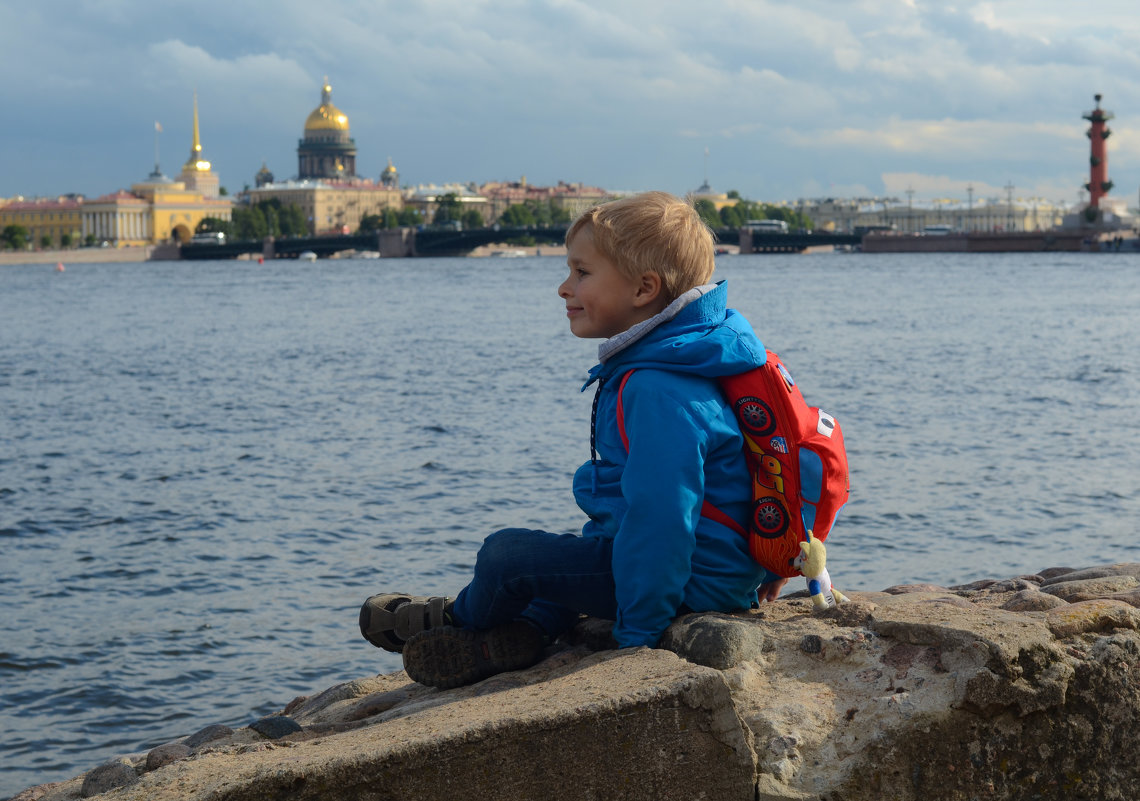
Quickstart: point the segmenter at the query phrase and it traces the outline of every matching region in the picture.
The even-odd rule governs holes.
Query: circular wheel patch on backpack
[[[780,537],[787,531],[789,523],[789,517],[782,503],[776,497],[762,497],[755,502],[753,513],[753,524],[755,532],[760,536],[769,539],[775,539]]]
[[[774,432],[776,425],[776,420],[769,406],[757,397],[746,396],[736,400],[735,411],[740,424],[751,434],[758,436],[766,436]]]

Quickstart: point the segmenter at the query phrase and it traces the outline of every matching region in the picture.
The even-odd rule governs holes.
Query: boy
[[[614,620],[613,635],[619,647],[656,646],[667,625],[680,613],[745,609],[757,600],[775,600],[785,581],[756,564],[742,535],[700,514],[706,500],[746,528],[752,499],[739,428],[717,385],[717,376],[741,373],[765,362],[765,349],[741,314],[726,308],[726,284],[708,284],[715,266],[712,234],[690,205],[666,193],[651,192],[596,206],[579,217],[567,232],[569,277],[558,287],[573,335],[604,340],[586,386],[596,383],[590,435],[591,459],[575,472],[573,487],[577,503],[590,518],[579,536],[509,528],[490,535],[480,549],[471,583],[453,599],[384,594],[367,599],[359,617],[363,636],[380,647],[403,654],[405,670],[417,682],[445,689],[537,663],[548,643],[574,625],[580,614]]]

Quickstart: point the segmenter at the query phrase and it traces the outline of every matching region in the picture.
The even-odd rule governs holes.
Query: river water
[[[506,525],[573,531],[583,522],[570,495],[570,474],[588,455],[589,393],[578,392],[598,344],[571,337],[555,289],[566,269],[560,257],[501,259],[106,264],[0,267],[0,798],[35,783],[66,778],[120,753],[136,752],[215,723],[242,725],[335,682],[399,669],[399,660],[361,641],[355,619],[362,599],[379,590],[453,593],[463,585],[483,536]],[[844,428],[852,472],[852,495],[829,542],[829,568],[840,589],[873,590],[909,582],[953,583],[1111,561],[1140,561],[1135,523],[1140,507],[1140,256],[1125,254],[723,256],[717,271],[766,344],[783,356],[811,401],[837,416]]]

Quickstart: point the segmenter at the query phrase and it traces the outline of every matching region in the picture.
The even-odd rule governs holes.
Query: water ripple
[[[36,271],[0,270],[8,335],[0,347],[0,535],[7,559],[0,569],[0,796],[84,770],[119,752],[136,752],[215,722],[241,726],[298,694],[400,666],[399,659],[360,641],[355,614],[361,599],[384,588],[452,594],[464,583],[485,533],[511,524],[573,532],[582,522],[568,489],[571,473],[586,457],[590,394],[578,392],[597,345],[569,337],[553,291],[565,267],[556,259],[519,259],[472,276],[469,260],[423,260],[386,266],[345,262],[318,274],[296,265],[116,265],[68,269],[69,294],[46,293]],[[1105,551],[1122,560],[1140,559],[1131,521],[1140,516],[1140,361],[1134,262],[1083,255],[1018,255],[880,259],[858,256],[739,257],[717,264],[734,304],[752,319],[765,343],[786,358],[809,397],[842,420],[851,459],[853,496],[828,544],[833,577],[843,589],[876,589],[907,582],[954,583],[1093,561]],[[417,282],[390,280],[407,265],[415,268]]]

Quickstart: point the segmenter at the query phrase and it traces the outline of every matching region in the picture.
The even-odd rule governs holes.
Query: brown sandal
[[[362,636],[375,646],[396,653],[402,653],[406,640],[415,634],[430,628],[452,624],[451,607],[454,599],[443,597],[424,597],[395,593],[374,595],[367,599],[360,609],[359,623]]]

